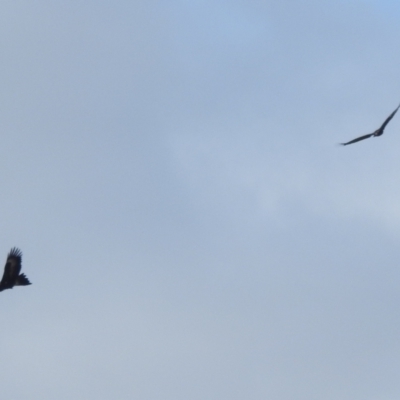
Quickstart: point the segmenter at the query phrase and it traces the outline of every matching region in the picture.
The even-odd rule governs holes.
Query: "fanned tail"
[[[15,284],[16,286],[19,285],[23,286],[30,285],[31,283],[28,278],[27,278],[25,274],[20,274],[17,279]]]

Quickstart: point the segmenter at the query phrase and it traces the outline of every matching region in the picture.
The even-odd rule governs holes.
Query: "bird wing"
[[[21,270],[21,264],[22,252],[17,248],[12,248],[8,255],[2,279],[0,283],[0,286],[11,283],[14,284]]]
[[[400,104],[387,118],[383,123],[381,127],[377,130],[380,131],[382,131],[382,134],[386,126],[394,116],[400,107]]]
[[[355,143],[362,140],[369,138],[374,135],[373,133],[371,134],[363,135],[363,136],[356,138],[348,142],[344,143],[339,143],[344,146]]]

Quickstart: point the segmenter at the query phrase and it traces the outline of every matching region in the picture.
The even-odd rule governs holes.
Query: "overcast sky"
[[[400,115],[395,116],[383,135],[343,148],[337,144],[374,131],[400,102],[400,3],[387,0],[279,0],[126,0],[46,1],[8,0],[0,4],[0,131],[1,137],[0,254],[5,259],[12,245],[23,250],[23,270],[34,285],[1,292],[0,369],[2,398],[9,400],[321,400],[391,400],[400,398]]]

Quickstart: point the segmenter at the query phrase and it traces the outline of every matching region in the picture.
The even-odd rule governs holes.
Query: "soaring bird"
[[[24,286],[32,284],[24,274],[20,274],[21,268],[21,263],[22,253],[19,249],[14,247],[10,251],[7,257],[6,266],[5,264],[4,273],[2,279],[0,283],[0,291],[7,289],[11,289],[15,286]]]
[[[380,136],[384,133],[384,130],[386,126],[394,116],[400,107],[400,104],[387,118],[383,123],[380,128],[379,128],[375,131],[373,133],[361,136],[350,141],[345,143],[339,143],[344,146],[355,143],[362,140],[375,136],[375,137]]]

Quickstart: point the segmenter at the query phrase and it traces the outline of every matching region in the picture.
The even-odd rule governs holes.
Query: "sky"
[[[400,115],[395,116],[382,135],[344,148],[337,144],[374,131],[400,103],[400,7],[397,2],[381,0],[307,0],[291,1],[249,0],[45,1],[7,0],[0,3],[0,122],[1,142],[0,249],[5,260],[10,248],[17,245],[23,252],[23,270],[33,285],[1,292],[0,369],[2,396],[9,400],[104,400],[112,399],[168,400],[392,400],[400,397]]]

